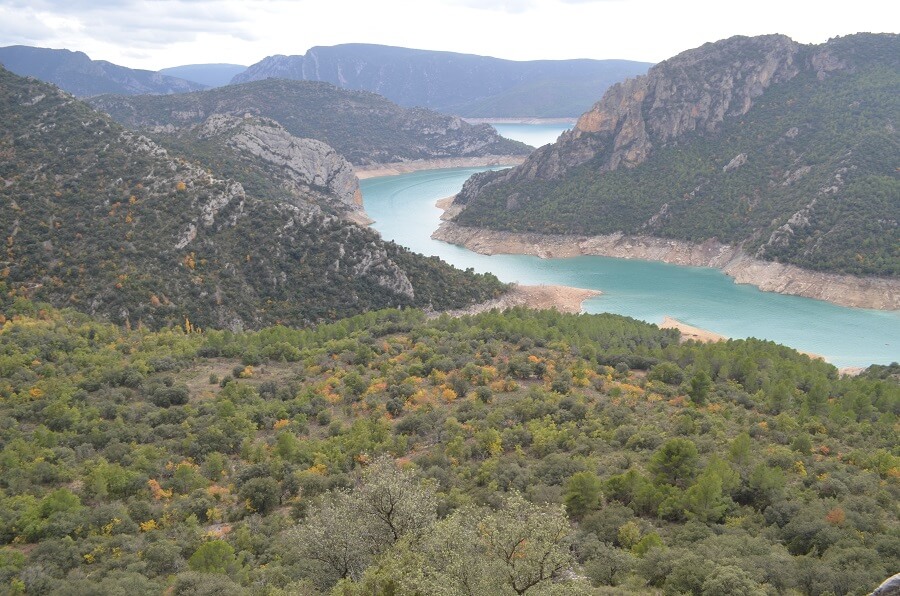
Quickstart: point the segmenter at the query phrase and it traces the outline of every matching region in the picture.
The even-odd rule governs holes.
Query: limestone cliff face
[[[757,37],[735,37],[687,51],[652,67],[647,74],[613,85],[594,106],[580,117],[575,127],[561,136],[557,142],[537,150],[520,166],[506,173],[483,176],[460,193],[459,202],[464,203],[476,196],[486,184],[521,180],[560,178],[570,169],[598,157],[597,167],[601,172],[639,165],[649,157],[654,148],[675,141],[684,135],[696,131],[715,131],[726,118],[740,116],[748,112],[756,99],[772,84],[792,78],[799,72],[798,56],[801,46],[784,35],[769,35]],[[839,67],[839,62],[824,55],[819,58],[822,71]]]
[[[240,117],[223,114],[215,114],[209,118],[194,131],[199,139],[217,138],[232,150],[251,160],[259,160],[275,168],[282,185],[289,195],[319,203],[326,203],[340,213],[355,221],[367,220],[362,207],[362,197],[358,180],[350,163],[328,145],[320,141],[294,137],[275,121],[266,118]]]

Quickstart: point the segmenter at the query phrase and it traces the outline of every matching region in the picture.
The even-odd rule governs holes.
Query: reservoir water
[[[558,284],[600,290],[604,295],[584,301],[584,310],[590,313],[611,312],[659,324],[665,315],[733,338],[758,337],[821,355],[836,366],[845,367],[900,361],[900,313],[846,308],[821,301],[760,291],[753,286],[737,284],[716,269],[679,266],[647,261],[587,256],[563,259],[545,259],[522,255],[481,255],[460,247],[431,239],[430,235],[439,225],[440,210],[434,206],[436,200],[455,194],[472,174],[487,168],[457,168],[424,171],[396,176],[366,179],[361,182],[366,211],[376,221],[372,226],[386,238],[426,255],[436,255],[458,267],[493,273],[503,281],[527,284]]]

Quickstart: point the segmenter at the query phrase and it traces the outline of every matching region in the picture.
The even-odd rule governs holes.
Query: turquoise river
[[[600,290],[603,295],[585,301],[582,308],[589,313],[612,312],[659,324],[665,316],[733,338],[753,337],[770,340],[821,356],[838,367],[864,366],[874,363],[885,364],[900,360],[900,313],[846,308],[821,301],[760,291],[753,286],[736,284],[717,269],[678,266],[655,262],[587,256],[561,259],[545,259],[521,255],[487,256],[429,238],[441,221],[434,201],[455,194],[469,176],[486,168],[458,168],[423,171],[395,176],[368,179],[361,182],[366,211],[376,222],[372,225],[385,238],[426,255],[436,255],[458,267],[493,273],[503,281],[527,284],[555,284]],[[534,144],[552,141],[565,128],[560,125],[504,125],[495,125],[502,134]]]

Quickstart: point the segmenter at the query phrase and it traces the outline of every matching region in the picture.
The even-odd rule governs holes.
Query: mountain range
[[[784,36],[735,37],[684,52],[651,68],[647,75],[616,84],[554,144],[541,148],[513,170],[479,174],[467,182],[456,201],[456,224],[499,230],[593,236],[623,234],[734,247],[756,259],[789,264],[816,271],[895,278],[900,274],[900,182],[896,158],[900,151],[900,35],[857,34],[818,45],[802,45]]]
[[[481,157],[493,155],[524,156],[532,149],[528,146],[502,137],[488,124],[471,125],[460,118],[421,108],[403,108],[372,92],[345,90],[324,82],[267,79],[243,84],[235,84],[195,93],[151,96],[101,96],[88,99],[89,103],[126,126],[164,135],[171,135],[200,124],[211,116],[218,114],[243,116],[248,114],[275,120],[295,137],[316,139],[329,144],[356,166],[414,160],[456,157]]]
[[[304,55],[267,57],[233,78],[233,84],[274,77],[278,78],[323,81],[345,88],[376,92],[403,106],[418,106],[468,117],[572,117],[586,110],[606,88],[620,80],[646,72],[651,64],[626,60],[558,60],[514,61],[475,55],[412,49],[370,44],[344,44],[312,48]]]
[[[180,93],[271,78],[328,82],[343,88],[377,93],[405,107],[425,107],[444,113],[476,118],[497,117],[572,117],[582,112],[610,85],[627,77],[644,73],[651,64],[626,60],[545,60],[518,62],[483,56],[365,44],[345,44],[335,46],[311,48],[304,56],[270,56],[249,67],[232,64],[195,64],[165,68],[157,72],[128,68],[104,61],[92,60],[82,52],[24,46],[0,47],[0,62],[12,72],[50,82],[81,98],[105,94],[131,95]]]
[[[0,48],[0,63],[9,71],[22,76],[29,76],[51,83],[76,96],[83,97],[110,93],[127,94],[159,94],[180,93],[204,89],[206,85],[153,71],[127,68],[103,60],[92,60],[83,52],[60,49],[40,48],[18,45]]]

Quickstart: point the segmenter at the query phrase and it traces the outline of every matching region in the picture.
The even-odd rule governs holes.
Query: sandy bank
[[[617,234],[590,237],[525,233],[521,234],[460,226],[445,220],[431,238],[463,246],[480,254],[525,254],[548,258],[556,258],[589,255],[652,260],[681,265],[715,267],[734,278],[736,283],[755,285],[762,290],[801,296],[828,301],[843,306],[884,310],[900,310],[900,280],[877,278],[867,278],[810,271],[796,266],[753,259],[739,248],[712,241],[698,244],[663,238]]]
[[[383,164],[375,164],[367,166],[353,166],[359,180],[375,177],[398,175],[423,170],[455,168],[460,167],[474,167],[513,166],[521,164],[524,160],[525,156],[490,155],[479,157],[445,158],[426,160],[416,160]]]
[[[682,341],[694,340],[703,343],[723,341],[728,337],[707,330],[692,326],[670,317],[666,316],[659,327],[665,329],[678,329],[681,333]]]
[[[583,300],[602,294],[598,291],[565,286],[551,285],[524,285],[514,284],[510,291],[498,298],[462,309],[437,313],[433,315],[448,314],[452,316],[459,316],[476,314],[494,309],[504,310],[520,306],[535,309],[554,309],[566,313],[581,313]]]
[[[728,337],[711,331],[689,325],[671,317],[665,316],[659,327],[665,329],[678,329],[681,333],[681,341],[683,342],[692,340],[704,343],[718,342],[728,340]],[[796,350],[812,359],[821,360],[825,360],[824,356],[801,350]],[[851,369],[840,369],[842,371]]]

